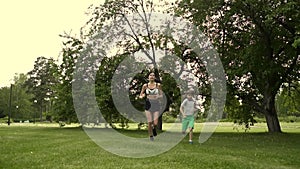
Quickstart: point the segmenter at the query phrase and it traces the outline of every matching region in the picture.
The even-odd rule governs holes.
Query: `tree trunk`
[[[267,114],[266,117],[267,127],[268,125],[268,131],[271,132],[282,132],[281,129],[277,115],[271,114]]]
[[[159,71],[156,65],[156,62],[154,62],[154,68],[155,66],[154,72],[155,70],[154,74],[155,73],[156,82],[161,84],[161,79],[159,75]],[[157,129],[162,130],[163,121],[162,120],[162,113],[160,113],[157,126]],[[162,111],[161,109],[160,111]]]
[[[43,100],[41,101],[40,114],[40,122],[42,122],[43,114]]]
[[[265,116],[269,132],[282,132],[281,129],[277,114],[275,106],[275,96],[269,96],[271,97],[267,97],[267,99],[265,101],[265,107],[266,111]]]
[[[157,129],[162,130],[162,124],[163,124],[162,120],[162,116],[163,115],[159,116],[158,122]]]

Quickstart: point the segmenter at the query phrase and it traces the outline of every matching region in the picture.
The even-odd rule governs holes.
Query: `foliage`
[[[241,103],[236,97],[232,98],[227,97],[227,101],[226,106],[224,111],[226,116],[225,118],[229,119],[235,123],[235,124],[242,125],[247,129],[248,129],[256,123],[256,120],[253,118],[256,116],[256,112],[251,109],[248,105],[242,104]]]
[[[180,89],[175,79],[168,73],[161,72],[162,78],[162,89],[165,95],[167,101],[167,105],[165,110],[163,111],[168,111],[170,116],[175,117],[180,113],[179,109],[181,102],[181,93]],[[182,86],[181,86],[180,87],[184,87]]]
[[[38,57],[36,61],[35,62],[33,70],[32,70],[26,74],[30,77],[26,80],[26,85],[29,91],[28,92],[34,94],[34,98],[30,101],[35,102],[36,109],[39,110],[40,121],[44,120],[43,119],[43,112],[46,112],[51,114],[51,112],[48,112],[49,108],[49,106],[51,110],[52,102],[53,98],[54,100],[54,88],[58,82],[58,80],[56,76],[58,67],[57,66],[54,59],[50,58],[50,59],[43,57]]]
[[[294,121],[294,116],[299,116],[299,82],[300,12],[300,5],[298,1],[269,0],[263,1],[250,0],[226,1],[221,0],[211,1],[199,0],[195,1],[187,0],[181,0],[176,4],[171,4],[164,1],[137,0],[133,1],[125,0],[107,1],[102,5],[89,7],[90,19],[82,29],[80,39],[66,35],[60,35],[64,38],[62,53],[62,61],[59,65],[52,58],[38,57],[35,62],[33,70],[28,73],[29,78],[22,74],[18,75],[14,78],[12,106],[12,118],[17,121],[31,119],[36,117],[35,113],[39,112],[40,119],[47,115],[49,120],[72,122],[78,122],[79,117],[83,123],[98,123],[105,119],[112,127],[114,122],[121,122],[124,128],[129,121],[129,117],[117,111],[112,98],[111,81],[119,64],[132,54],[143,55],[142,59],[146,60],[146,64],[141,66],[133,59],[127,68],[140,70],[139,73],[129,74],[133,77],[130,82],[119,83],[121,87],[114,94],[130,83],[129,95],[132,105],[139,110],[143,110],[143,100],[137,99],[150,67],[154,68],[161,67],[165,69],[173,68],[174,60],[170,59],[169,55],[179,56],[190,67],[189,71],[179,64],[179,70],[163,70],[155,69],[158,79],[162,84],[163,90],[167,101],[166,116],[171,121],[177,116],[181,98],[180,90],[185,90],[191,86],[181,85],[180,80],[189,80],[188,78],[180,79],[181,75],[185,73],[192,73],[197,79],[197,86],[192,86],[201,94],[201,99],[205,100],[204,105],[207,111],[210,104],[211,92],[211,81],[201,57],[194,52],[189,50],[189,46],[183,43],[182,38],[177,38],[171,32],[182,32],[179,28],[158,28],[150,24],[151,14],[162,11],[172,6],[177,6],[176,12],[177,16],[182,16],[188,19],[207,35],[218,49],[227,74],[229,93],[225,110],[226,116],[238,123],[248,125],[253,123],[256,116],[266,115],[268,124],[271,120],[270,131],[280,131],[280,128],[271,128],[278,120],[277,116],[288,116],[283,120]],[[72,83],[77,80],[73,77],[75,68],[80,70],[80,66],[84,67],[82,77],[95,82],[95,90],[97,102],[103,117],[86,103],[87,114],[76,115],[72,95]],[[0,118],[8,114],[9,87],[2,87],[0,91]],[[166,57],[160,60],[155,52],[160,50],[164,51]],[[104,44],[97,44],[97,36],[106,40]],[[89,43],[94,43],[98,48],[87,49]],[[137,20],[131,20],[134,15]],[[124,67],[122,71],[129,72]],[[84,91],[90,91],[87,87]],[[26,80],[26,86],[23,85]]]
[[[25,86],[25,82],[27,78],[25,74],[15,74],[14,81],[12,85],[11,106],[11,112],[9,112],[10,108],[9,106],[10,94],[10,88],[8,87],[4,87],[0,89],[0,110],[2,117],[6,116],[10,113],[12,119],[17,122],[27,120],[33,121],[34,111],[34,110],[32,106],[34,102],[31,102],[33,95],[29,93],[27,93],[27,87]]]
[[[58,80],[59,83],[56,84],[53,89],[55,90],[55,102],[53,106],[55,111],[54,118],[55,121],[64,121],[68,123],[74,122],[78,122],[78,120],[74,109],[72,93],[72,86],[74,69],[75,69],[76,60],[80,54],[82,50],[82,41],[76,38],[72,37],[68,35],[60,35],[66,39],[63,43],[62,56],[62,63],[59,65],[57,73],[55,75]]]
[[[299,56],[300,50],[298,43],[300,29],[299,24],[300,19],[299,8],[299,1],[294,0],[290,1],[275,0],[258,1],[254,0],[224,1],[214,1],[207,3],[207,1],[201,0],[195,1],[183,0],[179,2],[179,14],[190,19],[194,23],[199,26],[214,43],[218,50],[225,69],[227,74],[229,94],[233,97],[237,96],[239,101],[240,99],[244,105],[248,105],[255,111],[263,114],[266,118],[270,132],[281,132],[275,107],[275,97],[283,83],[290,83],[294,81],[299,81]]]
[[[159,12],[158,8],[164,9],[168,7],[163,1],[156,2],[145,0],[132,1],[126,0],[122,0],[118,1],[107,1],[103,4],[98,6],[91,6],[88,13],[92,16],[81,30],[81,34],[82,38],[87,45],[87,52],[92,54],[83,56],[82,60],[94,60],[94,63],[107,57],[112,57],[124,55],[133,55],[133,57],[138,55],[138,59],[140,62],[144,62],[144,66],[139,69],[142,73],[132,74],[132,78],[130,90],[134,93],[130,94],[131,103],[140,110],[142,107],[141,100],[136,100],[136,97],[139,93],[142,85],[145,81],[145,74],[146,70],[153,69],[156,71],[157,80],[160,81],[162,77],[162,72],[158,67],[159,55],[156,51],[163,51],[163,53],[171,53],[177,55],[181,55],[183,51],[182,51],[180,42],[176,40],[171,36],[167,35],[167,31],[169,28],[167,24],[158,26],[150,23],[157,19],[154,13]],[[176,86],[165,85],[164,89],[170,88],[166,96],[168,100],[166,111],[172,99],[173,95],[170,91]],[[134,69],[137,62],[133,60],[134,61],[125,66],[129,69]],[[105,100],[111,103],[111,98],[102,95],[97,100]],[[174,28],[174,32],[176,33],[176,28]],[[109,52],[114,51],[113,54]],[[105,63],[104,60],[101,64]]]
[[[126,55],[115,56],[113,57],[105,57],[101,62],[96,78],[96,96],[99,108],[104,118],[110,124],[119,122],[124,123],[128,123],[130,119],[132,121],[143,119],[137,115],[139,114],[143,115],[143,113],[134,114],[135,117],[132,116],[134,112],[128,113],[128,104],[126,101],[123,106],[122,101],[128,99],[129,96],[130,104],[136,109],[142,113],[144,109],[144,99],[138,99],[143,84],[147,83],[146,77],[151,70],[149,69],[144,69],[144,67],[138,63],[129,67],[123,65],[134,62],[131,57]],[[166,99],[175,99],[173,100],[168,100],[173,103],[176,99],[180,104],[180,91],[176,86],[176,82],[171,78],[169,74],[162,72],[160,72],[162,86]],[[112,89],[112,81],[115,77],[118,82],[113,85],[118,87]],[[127,88],[129,84],[128,94],[123,95],[123,90]],[[113,100],[112,94],[115,94],[118,98],[117,100]],[[132,70],[138,70],[137,73],[130,71]],[[175,117],[178,112],[173,111]],[[98,120],[96,117],[95,119],[100,122],[99,115],[98,116]],[[115,108],[118,103],[119,109]],[[144,121],[139,121],[137,122],[144,123]],[[131,77],[133,78],[126,78]]]
[[[32,120],[33,114],[34,114],[34,110],[32,106],[33,104],[32,99],[34,96],[33,94],[29,93],[28,94],[28,89],[26,85],[27,77],[25,74],[16,74],[16,76],[14,78],[14,83],[12,93],[12,115],[11,117],[15,120],[19,121],[22,120],[22,121],[27,120]]]
[[[5,117],[7,115],[4,114],[4,110],[2,109],[0,109],[0,119]]]
[[[299,82],[295,82],[295,83],[284,85],[283,89],[279,92],[276,98],[276,106],[279,116],[300,116],[300,86]]]
[[[110,58],[106,57],[101,61],[101,64],[98,71],[97,72],[95,84],[96,84],[95,90],[97,102],[102,115],[106,122],[110,124],[110,126],[114,127],[113,123],[116,122],[122,122],[123,126],[127,119],[122,116],[116,109],[112,98],[111,81],[118,66],[126,56],[122,56],[115,56]],[[96,118],[92,118],[95,120],[99,122],[101,122],[100,116],[96,114]]]
[[[2,87],[0,90],[0,109],[2,116],[2,117],[8,115],[9,111],[9,102],[10,92],[10,88],[8,87]]]

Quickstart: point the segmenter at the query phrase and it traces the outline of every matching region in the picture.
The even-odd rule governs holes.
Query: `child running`
[[[187,95],[186,97],[181,104],[180,109],[180,113],[181,113],[183,118],[182,121],[182,132],[184,135],[186,131],[188,128],[189,134],[189,144],[193,144],[192,137],[193,137],[194,121],[194,113],[197,111],[198,107],[196,110],[196,102],[194,98],[193,97],[193,93],[195,93],[191,90],[186,93]]]

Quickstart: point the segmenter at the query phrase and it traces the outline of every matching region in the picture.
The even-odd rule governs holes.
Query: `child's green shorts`
[[[187,117],[183,118],[182,123],[182,131],[186,131],[187,128],[192,128],[193,130],[194,126],[194,116],[192,115],[188,115],[190,116],[185,116]]]

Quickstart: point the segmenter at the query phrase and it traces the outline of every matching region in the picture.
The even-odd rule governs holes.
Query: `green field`
[[[0,123],[0,151],[1,155],[0,162],[0,169],[21,169],[34,168],[41,169],[45,168],[70,169],[83,168],[87,169],[116,168],[124,168],[129,169],[136,168],[163,169],[170,168],[174,169],[181,168],[187,169],[191,168],[200,169],[214,168],[243,169],[249,168],[258,169],[275,169],[277,168],[296,169],[300,168],[300,123],[281,123],[283,133],[266,133],[267,129],[266,124],[262,123],[257,124],[249,130],[245,132],[243,128],[239,126],[234,127],[231,123],[220,123],[217,129],[207,142],[200,144],[196,142],[203,124],[196,124],[195,131],[195,143],[192,145],[188,144],[188,137],[186,137],[176,146],[169,151],[155,157],[143,158],[127,158],[118,156],[105,151],[93,142],[80,127],[68,126],[61,128],[56,124],[51,125],[35,124],[13,124],[9,126]],[[139,131],[135,130],[135,125],[131,125],[132,127],[127,130],[120,130],[120,132],[133,137],[147,137],[147,133],[144,129]],[[104,130],[100,128],[97,130]]]

